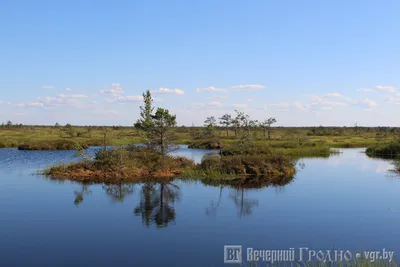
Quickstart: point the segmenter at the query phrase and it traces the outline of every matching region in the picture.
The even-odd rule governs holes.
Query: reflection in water
[[[74,191],[75,196],[74,205],[79,206],[83,201],[85,196],[86,196],[92,193],[91,192],[89,189],[89,184],[82,183],[81,186],[81,190],[79,191]]]
[[[119,183],[117,184],[105,184],[104,183],[103,188],[108,196],[110,196],[113,201],[122,203],[124,201],[125,197],[131,194],[135,191],[135,184],[129,184]]]
[[[103,184],[102,189],[114,202],[123,203],[126,197],[134,193],[137,186],[140,186],[140,201],[134,209],[134,216],[141,216],[143,225],[148,228],[154,224],[159,228],[168,227],[169,224],[175,222],[176,214],[175,203],[180,200],[180,187],[172,180],[166,181],[164,180],[160,181],[149,181],[133,183]],[[219,187],[219,193],[217,199],[210,202],[210,206],[206,208],[206,215],[211,216],[215,216],[220,206],[224,189],[229,190],[228,198],[232,201],[236,207],[239,218],[252,215],[254,207],[258,207],[259,201],[256,199],[247,198],[247,193],[253,190],[272,186],[277,189],[283,189],[283,187],[293,181],[293,177],[279,178],[245,177],[246,178],[223,179],[205,179],[200,182],[205,185],[210,185],[214,187]],[[81,204],[87,195],[91,194],[89,188],[90,184],[83,183],[80,190],[74,191],[75,197],[74,203],[77,207]]]
[[[222,194],[224,186],[222,185],[221,184],[220,189],[219,196],[217,202],[215,202],[212,200],[210,204],[210,207],[206,208],[206,215],[215,216],[219,207],[221,202]]]
[[[211,201],[210,206],[206,208],[206,215],[215,216],[220,205],[222,196],[223,189],[226,187],[230,188],[230,192],[229,197],[234,203],[236,207],[239,217],[247,216],[252,214],[254,207],[258,206],[258,200],[246,198],[246,193],[244,192],[267,187],[272,186],[278,190],[283,190],[284,186],[292,182],[294,177],[294,176],[289,177],[272,178],[254,177],[250,177],[230,179],[208,179],[202,180],[202,183],[209,186],[220,186],[219,196],[217,201]]]
[[[244,216],[251,215],[254,206],[258,206],[258,200],[254,200],[246,198],[244,194],[245,190],[244,188],[240,188],[235,190],[231,192],[230,196],[234,203],[237,209],[238,215],[240,218]]]
[[[155,183],[151,182],[143,184],[141,191],[141,199],[139,205],[135,208],[134,213],[137,217],[141,215],[143,224],[148,228],[154,222],[158,228],[167,227],[169,223],[175,221],[176,214],[174,206],[175,202],[180,200],[180,190],[179,186],[171,182],[167,182]]]
[[[298,165],[301,170],[303,170],[305,167],[304,159],[303,158],[299,160]]]

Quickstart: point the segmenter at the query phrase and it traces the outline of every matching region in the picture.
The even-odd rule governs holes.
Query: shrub
[[[94,159],[94,166],[100,169],[107,170],[114,170],[122,167],[126,162],[128,158],[128,152],[125,148],[118,147],[118,148],[107,150],[100,150],[96,152]]]
[[[222,150],[220,154],[223,156],[236,155],[268,155],[272,154],[272,153],[269,147],[260,145],[254,146],[246,146],[234,145],[236,146],[231,146]]]
[[[220,156],[216,155],[212,155],[208,156],[204,156],[200,164],[200,168],[205,171],[216,171],[220,170],[221,166],[221,160]]]
[[[387,158],[394,158],[398,156],[400,156],[400,142],[391,142],[391,143],[384,145],[380,145],[372,147],[370,147],[366,150],[366,154],[369,156],[374,157],[374,156],[378,157]]]
[[[219,157],[214,155],[204,157],[199,167],[203,172],[218,172],[222,174],[244,175],[265,176],[271,176],[288,175],[293,174],[295,169],[294,164],[289,158],[279,154],[274,155],[270,154],[259,155],[253,154],[243,154],[241,155],[237,155],[223,156]]]
[[[221,149],[223,146],[222,142],[217,138],[212,138],[210,139],[204,139],[196,140],[191,142],[188,147],[190,148],[205,149]]]
[[[67,140],[61,139],[60,140],[48,141],[44,141],[30,142],[23,144],[18,147],[19,150],[74,150],[76,147],[77,143],[71,140]],[[84,149],[88,148],[88,145],[80,142],[79,146],[80,146]]]

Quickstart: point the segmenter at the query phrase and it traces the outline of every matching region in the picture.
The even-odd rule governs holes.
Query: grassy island
[[[119,147],[106,150],[100,149],[93,158],[83,158],[82,162],[52,166],[44,170],[44,174],[55,179],[65,179],[83,182],[110,182],[133,181],[141,178],[156,177],[154,178],[172,177],[184,173],[186,170],[195,166],[194,162],[183,157],[162,156],[158,151],[143,147],[130,146],[126,147]]]
[[[372,147],[367,148],[366,153],[368,156],[373,157],[377,157],[391,159],[396,158],[400,156],[400,141],[394,141],[396,142],[391,142],[387,144],[383,144],[371,146]]]
[[[64,164],[52,166],[44,170],[44,174],[54,179],[65,179],[83,182],[111,182],[132,181],[145,178],[197,177],[196,178],[210,177],[217,178],[253,176],[256,177],[264,177],[264,179],[277,179],[291,177],[295,172],[295,165],[293,161],[286,157],[279,154],[275,155],[271,154],[260,155],[242,154],[223,156],[224,155],[207,156],[203,158],[201,164],[195,164],[193,161],[183,157],[176,157],[168,155],[162,155],[159,151],[145,147],[130,146],[126,147],[120,147],[107,150],[98,150],[93,158],[85,158],[81,161],[76,163]]]
[[[19,150],[75,150],[77,146],[81,147],[86,150],[89,146],[89,144],[85,143],[78,143],[74,141],[70,140],[55,140],[53,141],[45,141],[30,143],[25,143],[19,146],[18,147]]]

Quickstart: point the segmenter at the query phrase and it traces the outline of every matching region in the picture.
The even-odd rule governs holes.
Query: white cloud
[[[52,85],[44,85],[40,88],[47,89],[56,89],[56,87]]]
[[[250,85],[245,85],[233,86],[229,89],[232,90],[239,90],[250,91],[257,90],[265,88],[265,86],[258,84],[248,84]]]
[[[208,106],[221,106],[221,103],[217,101],[213,101],[213,102],[208,103]]]
[[[247,107],[247,104],[232,104],[232,107],[242,109]]]
[[[337,93],[329,93],[325,95],[325,97],[332,98],[338,98],[350,101],[351,99],[342,95],[343,94]]]
[[[152,93],[159,94],[172,94],[183,95],[184,93],[184,91],[178,88],[171,90],[173,89],[165,88],[160,88],[157,90],[152,91]]]
[[[184,93],[184,91],[180,89],[176,88],[175,90],[174,88],[174,93],[178,94],[179,95],[183,95]]]
[[[370,107],[374,107],[378,105],[376,102],[368,98],[364,98],[366,99],[360,100],[358,103],[360,104],[358,105]]]
[[[101,89],[100,94],[105,94],[110,95],[114,97],[116,97],[125,93],[123,88],[121,88],[119,83],[114,83],[110,86],[105,86],[106,90],[102,90]]]
[[[342,102],[330,101],[324,100],[320,100],[322,101],[316,101],[311,103],[312,106],[329,106],[333,107],[331,106],[340,107],[346,106],[349,104]]]
[[[233,86],[228,89],[224,88],[218,88],[214,86],[210,86],[205,88],[198,88],[197,87],[196,92],[221,92],[238,91],[242,90],[243,91],[249,91],[258,90],[266,87],[262,86],[264,85],[256,84],[250,84],[246,85],[243,85]]]
[[[363,92],[374,92],[375,90],[371,88],[361,88],[359,89],[358,90],[358,91]]]
[[[310,108],[310,105],[308,104],[304,104],[298,101],[294,102],[293,104],[297,109],[306,110]]]
[[[226,99],[229,97],[225,96],[215,96],[210,99],[212,99],[216,100],[221,99]]]
[[[88,98],[88,96],[87,95],[79,94],[66,95],[64,94],[58,94],[57,97],[62,98],[77,99]]]
[[[30,102],[32,103],[28,103],[27,105],[33,107],[44,107],[44,104],[39,102]]]
[[[376,89],[380,91],[391,92],[395,92],[397,91],[394,87],[390,86],[376,86]]]
[[[391,97],[387,99],[388,102],[392,104],[400,104],[400,94],[396,94],[396,95],[395,97]]]
[[[336,93],[333,93],[322,96],[314,95],[312,95],[310,96],[312,102],[309,104],[310,108],[317,109],[327,109],[323,107],[336,107],[336,108],[348,106],[348,103],[337,101],[333,101],[329,99],[332,98],[342,98],[342,95]],[[347,99],[345,100],[349,100],[351,99]]]
[[[136,95],[132,96],[120,96],[116,98],[113,99],[106,99],[106,101],[108,100],[108,102],[136,102],[143,101],[143,96],[141,95]]]
[[[253,99],[250,98],[246,101],[250,102],[253,102]]]
[[[21,103],[14,105],[17,107],[25,107],[25,104]]]
[[[69,92],[72,91],[72,90],[73,89],[69,88],[64,89]]]
[[[395,88],[391,86],[380,86],[380,85],[373,88],[361,88],[357,91],[366,92],[377,92],[382,91],[380,92],[394,93],[399,91]]]
[[[228,92],[228,90],[223,88],[217,88],[213,86],[210,86],[206,88],[198,88],[197,87],[196,92]]]

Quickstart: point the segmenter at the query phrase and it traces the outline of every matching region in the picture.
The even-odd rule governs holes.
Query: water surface
[[[0,149],[0,266],[122,266],[223,266],[223,246],[231,244],[264,249],[285,249],[303,247],[318,249],[381,250],[385,248],[400,253],[400,232],[398,228],[400,221],[400,179],[388,171],[391,167],[389,161],[368,158],[360,149],[344,149],[342,154],[328,158],[303,159],[299,163],[299,170],[294,180],[285,186],[243,189],[226,186],[206,186],[202,182],[174,181],[162,183],[102,185],[84,185],[68,181],[56,182],[34,174],[38,169],[58,162],[75,160],[73,151],[19,151],[15,149]],[[208,150],[191,150],[184,147],[174,154],[187,156],[197,162]],[[91,148],[88,153],[92,153],[96,148]]]

